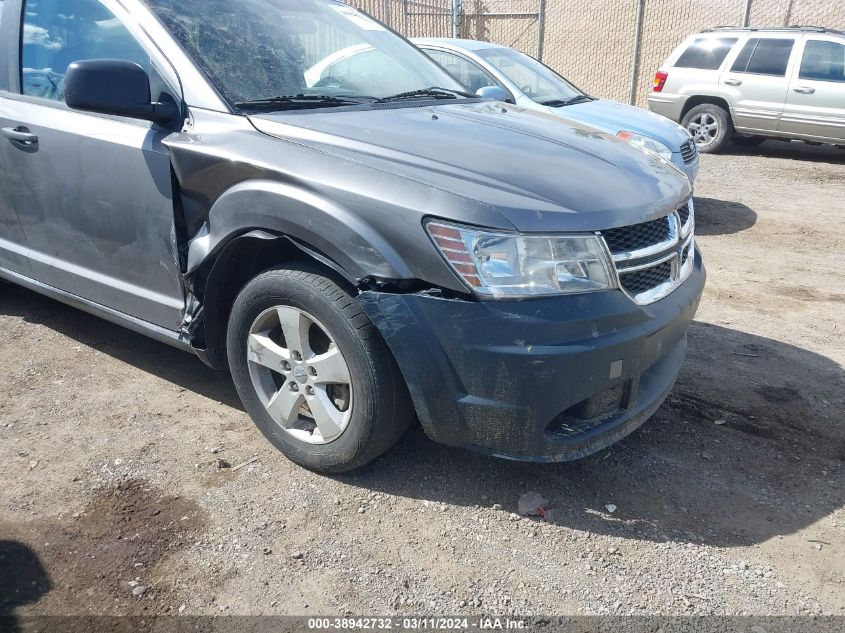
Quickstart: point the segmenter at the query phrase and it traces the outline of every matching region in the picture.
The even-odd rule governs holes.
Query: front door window
[[[64,101],[64,77],[68,67],[74,61],[105,58],[122,59],[139,63],[149,74],[151,67],[150,58],[122,23],[102,4],[96,0],[26,0],[24,15],[21,64],[22,92],[27,95],[60,101]]]

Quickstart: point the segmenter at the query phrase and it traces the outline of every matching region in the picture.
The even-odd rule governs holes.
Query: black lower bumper
[[[507,458],[540,461],[565,461],[589,455],[627,435],[653,414],[671,390],[685,355],[686,331],[697,309],[706,276],[698,253],[692,276],[670,295],[649,306],[637,306],[620,291],[516,301],[462,301],[417,294],[362,293],[358,301],[387,341],[405,378],[421,424],[433,441],[470,448]]]

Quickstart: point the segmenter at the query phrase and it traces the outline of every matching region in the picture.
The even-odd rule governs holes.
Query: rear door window
[[[790,57],[795,41],[791,38],[751,38],[746,43],[731,68],[732,72],[748,73],[775,76],[785,76]]]
[[[836,42],[819,40],[810,40],[806,42],[799,72],[799,79],[823,81],[845,82],[845,45]]]
[[[738,38],[708,38],[697,38],[682,54],[675,63],[675,67],[715,70],[719,69]]]

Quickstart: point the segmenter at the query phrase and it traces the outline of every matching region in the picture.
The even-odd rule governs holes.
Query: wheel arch
[[[256,228],[230,236],[189,277],[191,290],[197,304],[195,317],[192,323],[191,341],[201,358],[213,368],[226,369],[226,331],[229,317],[237,295],[250,280],[265,270],[297,260],[308,260],[324,269],[337,283],[353,293],[360,282],[335,262],[309,245],[301,242],[288,235]]]
[[[269,268],[299,259],[308,259],[318,264],[354,294],[356,287],[389,284],[406,284],[414,282],[410,269],[398,253],[376,229],[338,204],[300,185],[260,179],[253,179],[236,183],[219,195],[185,241],[184,279],[187,297],[182,333],[205,362],[215,368],[226,368],[225,335],[228,317],[237,294],[250,279]]]
[[[730,106],[726,99],[717,96],[709,95],[697,95],[689,98],[685,102],[681,112],[680,119],[682,121],[689,111],[695,107],[704,104],[710,104],[718,106],[725,110],[728,116],[728,120],[733,128],[733,120]]]

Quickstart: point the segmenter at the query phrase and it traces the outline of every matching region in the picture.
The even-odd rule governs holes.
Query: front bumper
[[[384,336],[404,376],[421,423],[428,436],[441,443],[474,449],[502,457],[535,461],[566,461],[592,454],[632,432],[656,410],[671,390],[685,356],[686,332],[697,310],[706,277],[699,252],[691,277],[667,297],[651,305],[637,306],[620,291],[516,301],[470,301],[446,299],[424,294],[391,294],[368,291],[359,295],[359,303]]]

